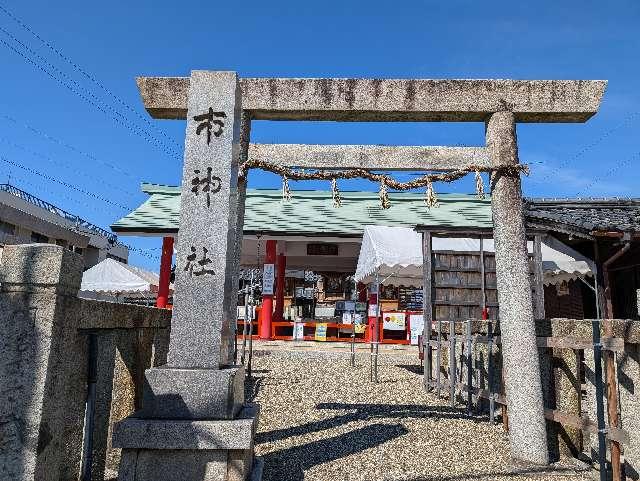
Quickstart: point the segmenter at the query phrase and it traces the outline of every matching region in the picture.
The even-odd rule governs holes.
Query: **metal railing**
[[[21,199],[45,210],[75,224],[76,229],[84,229],[101,236],[106,237],[111,244],[117,243],[117,236],[110,232],[60,208],[52,204],[30,194],[10,184],[0,184],[0,190],[11,194]]]

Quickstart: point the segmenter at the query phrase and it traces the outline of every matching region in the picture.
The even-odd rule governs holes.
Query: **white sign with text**
[[[274,264],[264,264],[263,275],[263,284],[262,295],[273,295],[274,293],[275,271]]]

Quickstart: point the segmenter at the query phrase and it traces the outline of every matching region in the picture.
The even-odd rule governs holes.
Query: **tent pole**
[[[380,305],[380,287],[378,270],[376,270],[374,283],[376,290],[376,306],[375,319],[373,325],[373,335],[369,337],[372,338],[370,352],[371,350],[370,377],[370,381],[378,384],[378,364],[379,342],[379,327]]]
[[[431,232],[422,232],[423,248],[423,333],[422,338],[424,362],[424,384],[427,391],[431,390],[432,365],[431,360],[432,355],[431,344],[431,340],[433,324],[433,302],[432,304],[433,290],[432,259],[432,243]]]

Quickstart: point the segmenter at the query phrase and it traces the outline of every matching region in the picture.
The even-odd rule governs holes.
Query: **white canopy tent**
[[[159,275],[151,272],[108,258],[84,272],[80,292],[80,297],[114,300],[121,296],[144,298],[155,298],[158,289]]]
[[[422,252],[422,239],[420,234],[412,229],[404,227],[365,226],[362,243],[354,280],[367,284],[374,281],[377,272],[380,283],[418,287],[422,286],[423,257]],[[551,236],[544,236],[541,246],[544,278],[544,284],[558,284],[564,281],[593,274],[595,270],[592,261]],[[467,252],[480,252],[480,239],[432,237],[433,251]],[[495,252],[493,239],[483,239],[483,248],[485,252]],[[533,242],[528,242],[529,252],[533,252]]]

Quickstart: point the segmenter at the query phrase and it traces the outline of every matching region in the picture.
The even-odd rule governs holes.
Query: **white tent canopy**
[[[108,258],[84,272],[81,285],[81,294],[96,293],[102,293],[114,295],[136,295],[146,297],[154,296],[157,291],[159,282],[159,276],[152,272],[146,271],[142,269]]]
[[[369,283],[374,282],[377,271],[380,283],[422,287],[422,271],[423,263],[421,235],[412,229],[404,227],[365,226],[355,277],[356,282]],[[551,236],[544,236],[541,246],[545,284],[557,284],[567,280],[592,274],[595,270],[592,261]],[[460,238],[446,238],[432,237],[432,251],[480,252],[480,239]],[[483,248],[485,252],[495,252],[493,239],[483,239]],[[528,242],[529,253],[533,251],[533,242]]]

